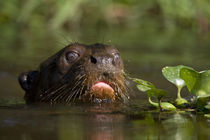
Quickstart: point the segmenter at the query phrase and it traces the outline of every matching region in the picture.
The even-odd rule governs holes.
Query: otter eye
[[[66,56],[66,61],[67,59],[69,63],[73,63],[79,56],[79,54],[77,52],[71,51],[67,53]]]

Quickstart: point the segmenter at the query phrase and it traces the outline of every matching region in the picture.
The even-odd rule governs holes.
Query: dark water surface
[[[203,115],[198,115],[193,112],[183,112],[175,113],[167,112],[159,113],[155,111],[143,111],[142,107],[133,106],[128,108],[126,107],[120,108],[119,106],[103,105],[95,105],[89,106],[85,105],[68,107],[66,106],[53,107],[41,106],[35,106],[31,107],[22,105],[24,106],[1,107],[0,124],[0,139],[3,140],[13,139],[20,140],[28,140],[37,139],[42,140],[50,139],[54,140],[61,139],[59,140],[68,139],[80,139],[103,140],[108,140],[141,139],[161,139],[180,140],[184,139],[197,140],[206,140],[210,138],[209,130],[210,124],[210,120],[203,117]]]

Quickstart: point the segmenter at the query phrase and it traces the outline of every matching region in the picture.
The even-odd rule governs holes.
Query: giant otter
[[[102,44],[86,45],[77,43],[73,43],[64,48],[49,58],[41,64],[38,70],[26,72],[21,74],[18,79],[21,86],[25,91],[25,99],[27,103],[44,102],[49,102],[53,104],[58,103],[65,103],[67,104],[78,101],[87,102],[98,102],[109,101],[113,102],[118,101],[126,101],[129,97],[127,94],[125,82],[123,61],[122,60],[117,49],[112,46]]]

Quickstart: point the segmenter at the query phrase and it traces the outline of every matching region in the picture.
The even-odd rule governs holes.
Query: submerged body
[[[87,45],[75,43],[69,45],[58,52],[42,63],[41,64],[39,69],[34,71],[23,73],[19,76],[19,82],[21,86],[25,91],[25,99],[27,103],[41,102],[60,103],[69,103],[77,101],[87,102],[116,101],[126,101],[129,97],[126,91],[123,62],[121,58],[117,49],[111,46],[101,44]]]

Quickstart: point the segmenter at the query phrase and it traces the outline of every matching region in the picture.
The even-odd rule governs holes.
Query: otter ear
[[[18,78],[18,80],[22,88],[26,91],[27,91],[31,90],[35,82],[38,77],[39,73],[39,71],[28,71],[30,72],[26,72],[21,74],[20,75]]]

